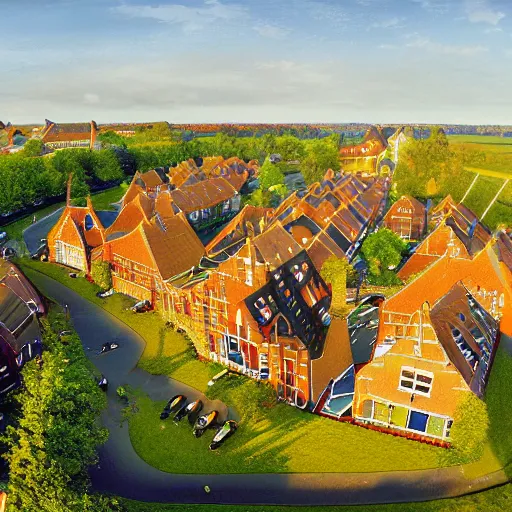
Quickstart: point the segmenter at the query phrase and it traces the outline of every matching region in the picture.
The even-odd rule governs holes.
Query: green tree
[[[324,263],[320,273],[325,282],[331,285],[332,289],[332,299],[330,311],[331,315],[341,318],[345,317],[348,311],[346,303],[347,293],[346,294],[347,284],[347,274],[352,267],[345,258],[338,258],[334,256],[330,256]]]
[[[24,389],[15,393],[12,398],[16,406],[15,426],[9,426],[3,440],[7,445],[7,451],[3,456],[9,464],[8,510],[16,511],[20,510],[49,512],[62,511],[98,511],[109,504],[104,498],[92,499],[87,495],[88,484],[87,466],[97,460],[96,447],[106,441],[108,432],[98,425],[99,414],[106,404],[105,397],[96,384],[79,338],[74,334],[67,336],[66,343],[62,343],[51,329],[49,323],[45,321],[43,339],[46,349],[42,357],[42,365],[32,361],[23,368]],[[55,327],[61,328],[64,320],[54,322]]]
[[[281,169],[281,164],[272,164],[268,158],[267,158],[264,163],[260,168],[259,173],[260,187],[265,190],[269,190],[272,186],[283,184],[285,176]]]
[[[126,147],[128,142],[127,138],[120,135],[113,131],[107,131],[99,134],[96,139],[102,142],[106,145],[114,145],[120,147]]]
[[[324,140],[311,141],[308,146],[306,155],[301,164],[301,170],[307,184],[321,181],[327,170],[331,169],[338,172],[340,165],[338,147],[330,140]]]
[[[111,149],[103,149],[105,150],[96,151],[91,153],[92,159],[92,171],[94,178],[103,182],[114,181],[118,181],[122,179],[124,175],[120,165],[119,159],[115,152]]]
[[[22,155],[28,157],[37,157],[41,155],[43,148],[43,142],[38,139],[31,139],[26,142],[24,146],[22,151]]]
[[[374,284],[386,286],[401,283],[393,270],[397,267],[407,246],[405,242],[397,235],[392,231],[388,229],[381,229],[369,235],[362,244],[361,252],[368,265],[370,282]]]
[[[302,160],[305,155],[304,143],[296,137],[289,135],[283,135],[275,139],[275,152],[281,155],[284,162],[289,161]]]

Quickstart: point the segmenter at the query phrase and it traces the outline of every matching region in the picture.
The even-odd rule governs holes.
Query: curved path
[[[152,376],[136,367],[144,347],[144,340],[122,322],[58,282],[39,273],[30,273],[32,280],[42,293],[63,305],[68,305],[72,320],[90,359],[100,371],[108,377],[111,384],[108,394],[108,406],[101,419],[110,432],[109,441],[99,450],[100,464],[90,470],[94,490],[141,501],[180,503],[319,505],[377,504],[420,501],[459,496],[508,482],[502,470],[474,480],[466,480],[461,467],[417,471],[378,473],[345,473],[198,475],[169,474],[151,467],[136,454],[131,444],[126,423],[122,424],[120,406],[115,393],[117,385],[128,384],[141,388],[155,400],[163,400],[177,392],[182,392],[191,398],[202,396],[198,391],[164,376]],[[105,341],[119,339],[120,350],[97,357],[92,349],[97,350]],[[205,494],[203,485],[209,485],[211,493]],[[229,414],[224,405],[223,415]]]

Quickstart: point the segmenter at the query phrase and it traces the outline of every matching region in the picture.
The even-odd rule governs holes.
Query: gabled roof
[[[73,141],[76,140],[87,140],[91,139],[93,134],[96,129],[96,125],[94,121],[87,123],[57,123],[47,120],[43,130],[42,137],[43,142]]]
[[[142,222],[140,226],[162,279],[166,280],[196,266],[205,252],[203,245],[188,222],[184,214],[181,213],[169,218],[162,218],[155,216],[150,223]]]
[[[133,200],[129,202],[124,206],[114,222],[105,232],[108,241],[120,233],[126,234],[134,229],[144,220],[150,220],[153,210],[153,203],[151,199],[147,197],[143,192],[135,196]]]
[[[420,216],[424,216],[426,211],[425,205],[412,196],[404,195],[393,204],[386,214],[384,218],[386,220],[391,218],[395,215],[396,209],[403,206],[412,210],[413,215]]]
[[[223,178],[213,178],[208,180],[199,182],[181,189],[175,189],[170,192],[172,200],[179,208],[182,212],[190,213],[195,211],[212,207],[231,198],[236,195],[236,191],[232,185]]]
[[[250,205],[245,205],[243,209],[207,244],[206,250],[209,255],[218,253],[233,245],[245,239],[249,236],[256,236],[261,234],[261,227],[260,223],[266,224],[266,219],[273,210],[270,208],[261,208]]]
[[[257,250],[263,262],[270,264],[271,268],[277,268],[293,257],[300,253],[302,249],[293,238],[283,227],[278,221],[270,227],[266,231],[253,239],[253,243]]]
[[[142,174],[139,174],[141,180],[144,182],[145,186],[150,188],[154,188],[163,184],[164,183],[162,179],[156,170],[151,170]]]

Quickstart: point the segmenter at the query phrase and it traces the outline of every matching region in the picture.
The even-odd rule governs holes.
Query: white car
[[[0,243],[4,243],[8,238],[8,236],[6,232],[4,231],[5,232],[0,232]]]

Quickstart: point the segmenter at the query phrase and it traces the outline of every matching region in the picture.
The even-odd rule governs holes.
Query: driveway
[[[45,295],[68,307],[75,327],[90,359],[111,383],[108,393],[108,406],[102,416],[103,423],[110,431],[109,441],[99,450],[100,464],[90,470],[94,490],[141,501],[180,503],[315,505],[367,504],[411,502],[458,496],[504,483],[508,480],[502,471],[473,480],[466,480],[460,467],[429,470],[379,473],[248,474],[226,475],[188,475],[164,473],[148,465],[135,452],[130,441],[127,425],[121,422],[121,407],[115,393],[117,385],[127,384],[142,388],[153,400],[163,400],[179,392],[191,398],[202,397],[200,392],[167,377],[150,375],[136,367],[144,347],[144,340],[127,326],[99,307],[91,303],[63,285],[39,273],[30,273],[33,283]],[[120,349],[102,356],[94,355],[101,344],[112,339],[119,340]],[[221,407],[220,403],[211,403],[207,400],[204,408]],[[221,412],[225,417],[230,413],[222,403]],[[204,493],[203,485],[211,487],[211,494]]]

